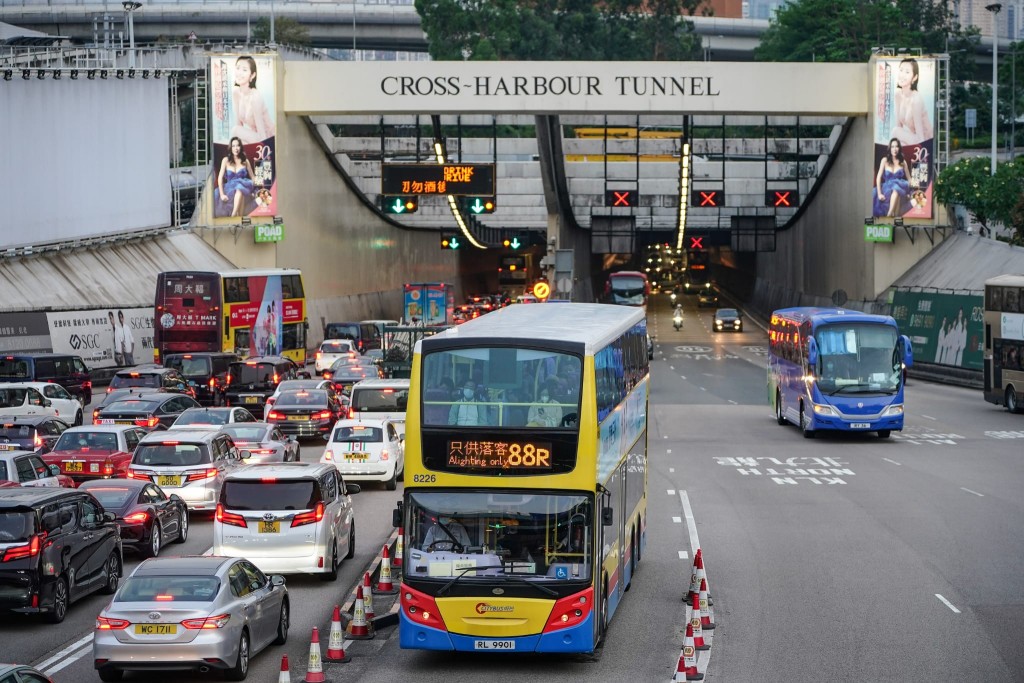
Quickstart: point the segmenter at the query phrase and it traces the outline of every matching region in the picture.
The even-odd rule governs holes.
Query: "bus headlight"
[[[903,415],[904,411],[903,404],[894,404],[887,407],[883,413],[883,417],[888,416],[898,416]]]
[[[831,406],[823,404],[814,404],[813,409],[815,414],[819,415],[828,416],[836,416],[837,414],[835,410]]]

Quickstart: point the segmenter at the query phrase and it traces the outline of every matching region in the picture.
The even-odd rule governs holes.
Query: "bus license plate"
[[[851,423],[851,429],[870,429],[870,423]]]
[[[515,640],[476,640],[474,643],[474,650],[515,650]]]

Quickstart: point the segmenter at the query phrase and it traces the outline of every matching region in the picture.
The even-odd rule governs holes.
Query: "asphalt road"
[[[614,618],[604,648],[592,658],[452,656],[398,649],[396,628],[381,630],[375,639],[347,647],[352,663],[325,665],[328,680],[468,683],[496,677],[506,681],[669,681],[676,668],[685,616],[681,595],[687,589],[696,532],[704,555],[717,621],[705,681],[853,681],[1024,680],[1024,654],[1018,644],[1024,629],[1024,582],[1019,569],[1024,552],[1024,504],[1019,493],[1024,480],[1024,418],[984,402],[978,391],[912,380],[907,389],[907,429],[884,441],[871,434],[803,437],[794,426],[777,426],[766,402],[765,332],[751,324],[741,334],[709,332],[713,309],[695,310],[695,298],[685,297],[687,316],[683,331],[672,329],[667,295],[654,296],[648,318],[655,342],[650,413],[648,546],[631,589]],[[357,554],[333,585],[296,577],[287,580],[294,604],[291,639],[253,658],[249,681],[277,681],[281,653],[290,656],[292,681],[303,680],[311,627],[319,626],[325,643],[332,604],[339,603],[391,531],[390,512],[401,493],[370,486],[356,496]],[[58,683],[96,680],[87,640],[104,598],[92,597],[75,604],[61,627],[11,617],[0,621],[0,658],[47,665]],[[165,548],[166,553],[201,553],[211,546],[211,523],[194,518],[190,542]],[[218,679],[214,676],[148,675],[127,677],[155,683]],[[319,457],[319,444],[303,444],[304,458]],[[693,530],[687,523],[687,502],[692,512]]]

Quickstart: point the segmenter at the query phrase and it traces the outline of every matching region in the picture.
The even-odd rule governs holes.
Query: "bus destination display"
[[[551,443],[536,441],[512,441],[454,440],[448,442],[447,470],[474,470],[479,469],[527,471],[548,470],[552,469]]]

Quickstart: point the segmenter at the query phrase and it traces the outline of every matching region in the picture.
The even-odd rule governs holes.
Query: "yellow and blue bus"
[[[770,321],[767,377],[768,397],[778,424],[797,423],[806,438],[813,438],[819,430],[875,431],[880,438],[889,438],[893,430],[901,431],[904,423],[904,369],[913,363],[910,339],[899,333],[895,320],[891,317],[838,308],[795,307],[773,311]]]
[[[985,282],[985,297],[983,313],[984,327],[983,376],[985,401],[1005,406],[1006,410],[1012,413],[1021,411],[1024,406],[1024,275],[1005,274],[990,279]]]
[[[406,489],[394,519],[405,535],[400,620],[400,647],[433,650],[522,652],[594,652],[632,579],[645,545],[647,486],[647,426],[649,373],[644,312],[638,308],[612,305],[567,303],[557,306],[510,306],[424,339],[416,343],[406,421]]]

